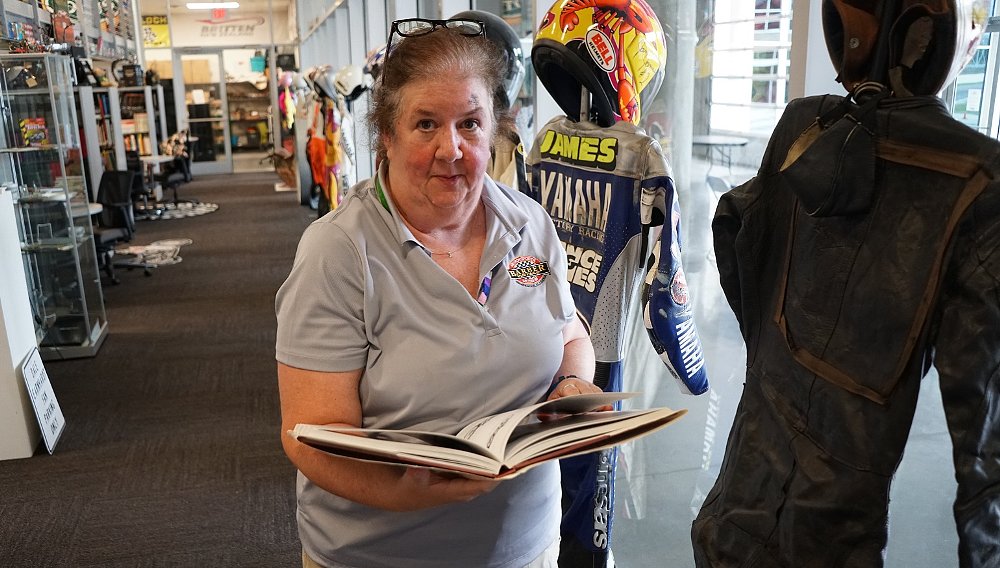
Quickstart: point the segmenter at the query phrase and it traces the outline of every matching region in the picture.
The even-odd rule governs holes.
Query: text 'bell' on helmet
[[[507,109],[511,108],[516,100],[525,76],[525,67],[523,51],[518,35],[508,22],[494,14],[479,10],[467,10],[454,15],[451,19],[464,19],[484,22],[486,38],[499,47],[503,53],[505,57],[502,89],[498,92],[502,97],[502,101]]]
[[[828,50],[839,80],[849,92],[868,80],[881,83],[890,89],[895,96],[936,95],[954,79],[974,55],[985,27],[989,7],[986,0],[823,0],[823,27]]]
[[[599,126],[608,127],[620,120],[639,124],[644,105],[651,103],[663,82],[666,60],[666,45],[663,30],[655,14],[645,0],[558,0],[545,14],[535,38],[531,55],[535,73],[566,115],[572,119],[580,119],[581,86],[591,93],[590,110]]]
[[[371,77],[365,73],[361,67],[357,65],[350,64],[341,68],[336,74],[334,83],[337,90],[345,99],[348,103],[355,100],[360,96],[371,86],[372,82]]]

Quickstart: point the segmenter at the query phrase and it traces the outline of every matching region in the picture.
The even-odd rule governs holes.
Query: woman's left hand
[[[566,378],[559,382],[555,389],[552,391],[546,400],[553,400],[569,396],[573,396],[581,394],[599,393],[604,391],[592,383],[578,378]],[[594,410],[613,410],[612,405],[607,405]]]

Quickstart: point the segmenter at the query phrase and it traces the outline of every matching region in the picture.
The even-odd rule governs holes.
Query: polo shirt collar
[[[516,204],[512,198],[487,175],[485,179],[482,199],[486,207],[486,223],[487,249],[495,241],[513,239],[513,244],[520,240],[520,231],[527,225],[528,217]],[[390,231],[394,233],[401,245],[410,242],[419,247],[423,247],[407,226],[403,222],[385,182],[386,165],[383,161],[379,168],[371,190],[372,197],[378,204],[378,208]]]

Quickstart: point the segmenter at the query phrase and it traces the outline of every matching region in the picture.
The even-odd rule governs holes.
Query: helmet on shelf
[[[663,30],[655,14],[645,0],[618,0],[615,7],[583,6],[574,0],[557,0],[544,16],[535,38],[531,54],[532,64],[539,79],[567,116],[576,120],[580,118],[581,88],[586,88],[591,94],[590,113],[599,126],[608,127],[619,121],[639,124],[643,107],[651,102],[660,88],[665,73],[666,43]]]
[[[827,48],[840,83],[850,92],[867,83],[892,90],[896,96],[935,95],[952,81],[972,58],[985,28],[988,12],[987,0],[822,0],[822,21]]]
[[[451,19],[463,19],[480,21],[485,24],[485,37],[500,48],[505,58],[504,64],[503,83],[497,93],[507,109],[511,108],[516,100],[525,76],[525,68],[523,51],[519,37],[511,25],[499,16],[480,10],[469,10],[455,14]]]
[[[336,74],[334,80],[335,87],[340,94],[347,102],[351,102],[355,100],[365,92],[372,84],[371,76],[365,73],[359,65],[350,64],[341,68]]]

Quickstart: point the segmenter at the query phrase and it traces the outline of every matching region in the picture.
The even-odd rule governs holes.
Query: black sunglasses
[[[485,23],[481,21],[468,19],[454,19],[444,20],[417,18],[409,18],[393,21],[391,25],[388,42],[385,51],[385,57],[388,58],[393,44],[393,39],[395,35],[402,37],[412,37],[424,35],[432,32],[438,28],[444,28],[452,30],[462,35],[471,37],[480,36],[485,36]]]

